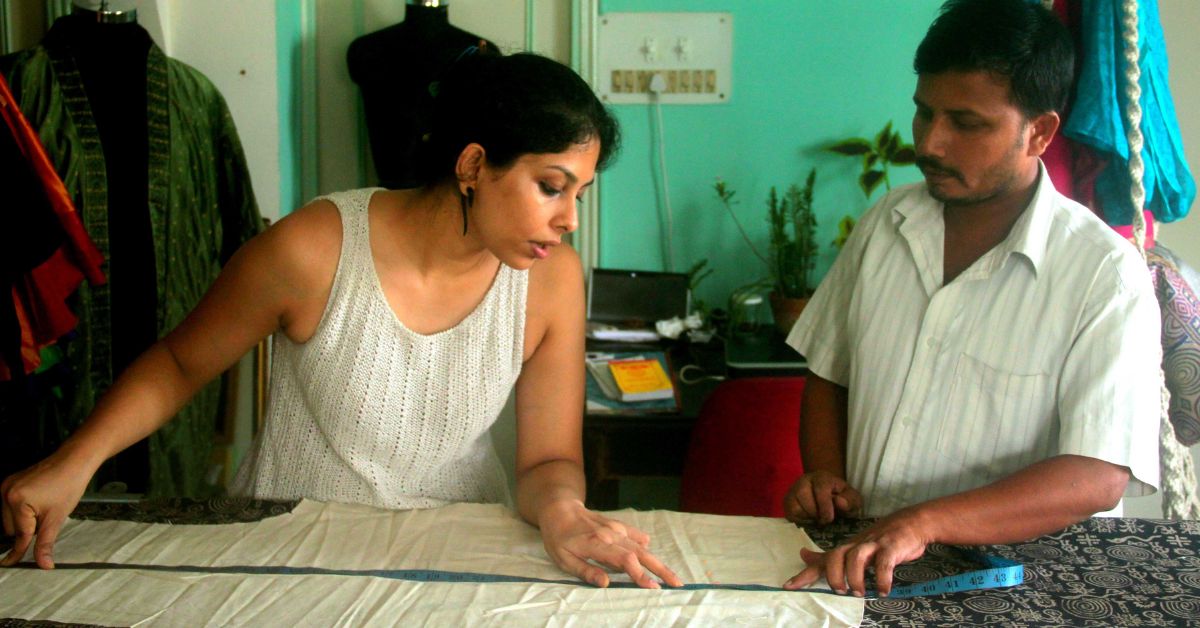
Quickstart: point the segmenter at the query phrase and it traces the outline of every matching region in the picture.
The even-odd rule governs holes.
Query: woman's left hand
[[[597,587],[607,587],[609,583],[608,572],[589,561],[594,561],[613,570],[627,573],[636,584],[642,588],[659,589],[661,584],[650,575],[657,575],[669,587],[681,587],[683,583],[676,574],[648,550],[650,537],[642,531],[588,510],[579,500],[561,500],[548,505],[538,517],[545,547],[552,560],[562,569]]]

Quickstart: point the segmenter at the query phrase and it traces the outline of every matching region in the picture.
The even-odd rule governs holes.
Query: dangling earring
[[[468,209],[472,206],[474,193],[473,187],[467,187],[465,193],[460,193],[460,198],[462,211],[463,225],[463,236],[467,234],[468,223],[467,214]]]

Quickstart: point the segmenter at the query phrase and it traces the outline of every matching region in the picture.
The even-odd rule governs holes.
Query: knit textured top
[[[269,400],[265,423],[235,479],[230,493],[266,499],[297,499],[357,503],[395,509],[436,507],[452,502],[511,502],[508,486],[489,433],[521,370],[528,274],[501,264],[488,293],[472,312],[453,328],[424,336],[409,329],[393,312],[382,290],[370,248],[367,206],[375,188],[326,195],[338,208],[343,228],[341,253],[328,302],[314,335],[303,345],[292,342],[280,331],[274,335]]]

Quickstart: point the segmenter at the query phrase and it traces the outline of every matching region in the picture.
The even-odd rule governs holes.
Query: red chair
[[[692,432],[681,480],[680,510],[703,513],[779,517],[784,516],[782,500],[790,486],[803,470],[798,446],[801,398],[805,382],[804,377],[759,377],[731,379],[721,383],[705,401]]]

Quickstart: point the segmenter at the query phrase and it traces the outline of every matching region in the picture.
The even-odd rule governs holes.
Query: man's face
[[[914,100],[916,107],[912,127],[918,166],[924,175],[931,196],[949,205],[972,205],[1002,196],[1027,181],[1031,167],[1036,172],[1036,159],[1044,146],[1031,151],[1030,136],[1032,127],[1018,107],[1010,101],[1008,81],[983,71],[962,72],[947,71],[919,76]]]

